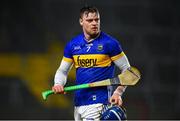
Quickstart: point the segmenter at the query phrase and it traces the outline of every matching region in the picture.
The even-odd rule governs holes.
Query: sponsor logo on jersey
[[[74,55],[73,58],[74,63],[76,68],[80,67],[84,68],[99,67],[105,67],[110,66],[112,61],[110,57],[108,55],[102,54],[87,54],[83,55]]]
[[[77,62],[78,66],[83,67],[92,67],[97,65],[96,62],[97,64],[97,59],[91,59],[87,58],[89,59],[82,58],[81,59],[79,55],[77,58]]]

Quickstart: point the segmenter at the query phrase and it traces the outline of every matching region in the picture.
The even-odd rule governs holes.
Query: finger
[[[64,92],[64,88],[65,87],[61,86],[61,92]]]
[[[55,88],[57,89],[57,93],[60,93],[61,92],[61,88],[62,87],[58,86]]]
[[[59,92],[63,94],[64,94],[64,89],[61,85],[59,88]]]
[[[111,104],[113,101],[113,99],[111,97],[109,101]]]
[[[122,106],[122,102],[123,104],[122,100],[119,100],[118,103],[119,106]]]
[[[113,104],[117,104],[118,103],[117,99],[112,98],[110,103]]]
[[[64,89],[64,87],[62,86],[57,86],[56,90],[57,88],[57,93],[64,94],[65,94]]]
[[[53,85],[52,89],[55,93],[56,91]]]
[[[56,95],[59,91],[59,88],[57,86],[54,88],[55,90]]]
[[[52,89],[56,95],[56,92],[57,94],[56,88],[52,88]]]
[[[53,90],[55,94],[59,92],[59,90],[60,90],[58,86],[53,86],[52,90]]]

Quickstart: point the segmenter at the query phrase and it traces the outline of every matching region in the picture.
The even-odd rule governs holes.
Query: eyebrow
[[[95,12],[83,12],[85,13],[81,16],[83,17],[84,16],[89,17],[87,16],[91,13],[95,13],[95,14],[99,19],[99,14]]]

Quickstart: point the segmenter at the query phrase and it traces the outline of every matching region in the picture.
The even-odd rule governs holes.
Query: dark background
[[[0,119],[73,119],[73,94],[69,93],[66,95],[52,96],[45,102],[42,100],[40,92],[47,89],[50,89],[53,84],[54,75],[59,65],[62,55],[65,43],[73,37],[81,32],[81,29],[78,22],[79,16],[79,9],[86,4],[95,5],[99,10],[101,14],[101,30],[115,37],[121,42],[123,49],[132,65],[138,67],[142,74],[142,78],[136,86],[128,88],[123,96],[124,106],[126,107],[127,113],[129,119],[180,119],[180,58],[180,8],[179,0],[85,0],[87,1],[79,0],[1,0],[0,3],[0,89],[1,93],[0,100]],[[74,71],[70,75],[68,85],[73,84],[74,76]]]

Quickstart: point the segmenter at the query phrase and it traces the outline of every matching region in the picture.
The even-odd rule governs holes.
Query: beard
[[[99,35],[100,31],[101,30],[97,30],[97,31],[90,32],[89,34],[91,38],[95,38]]]

